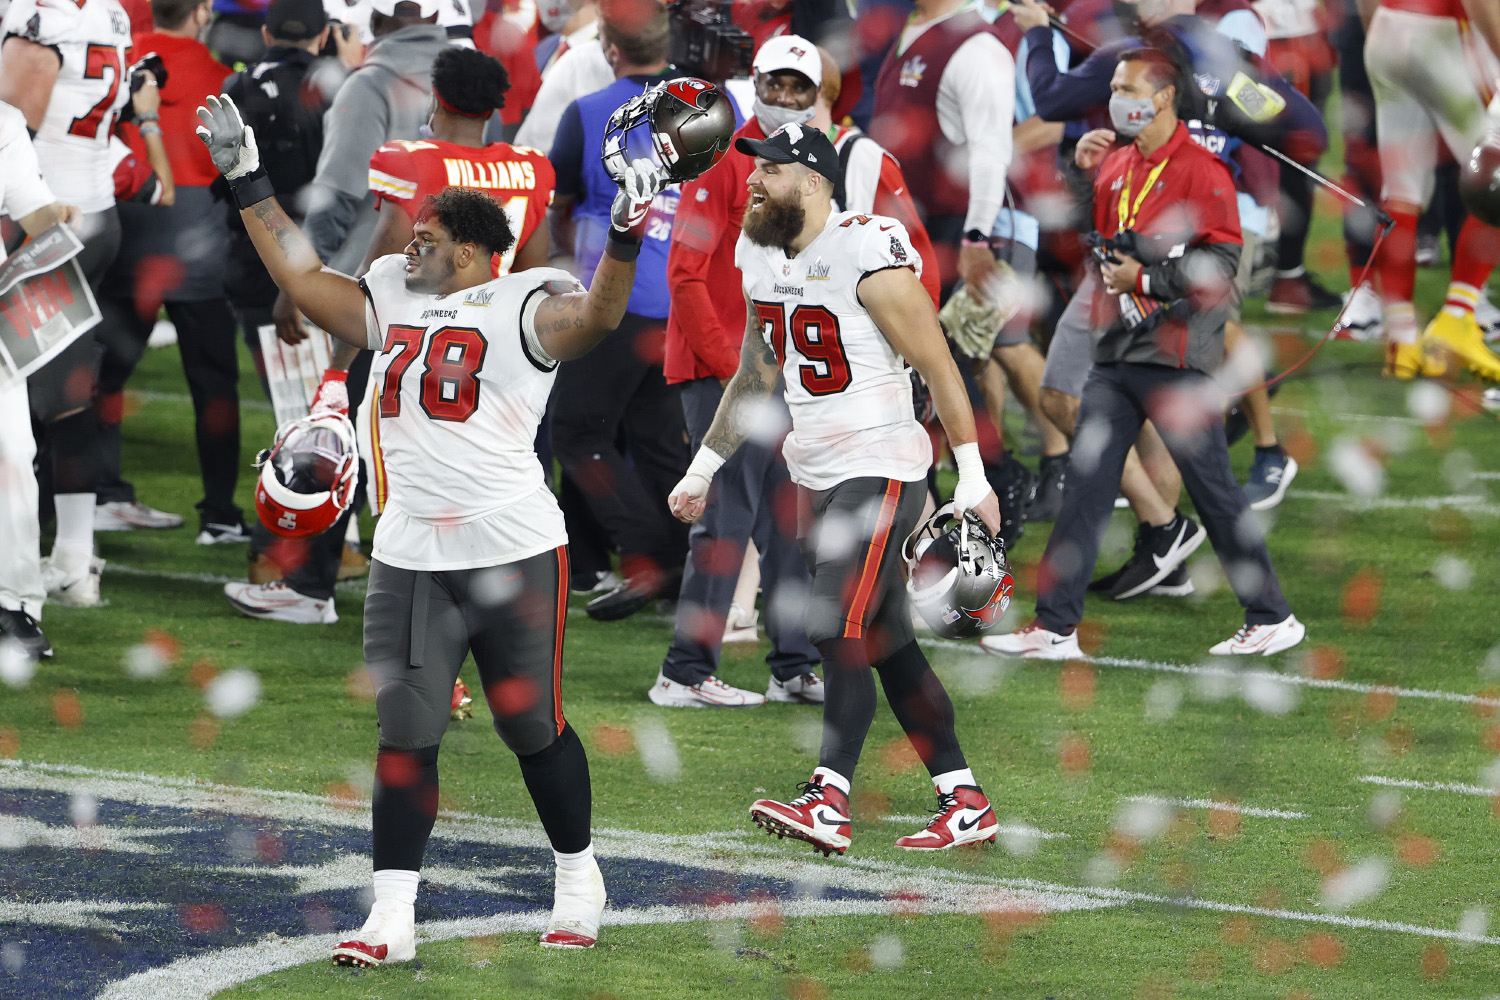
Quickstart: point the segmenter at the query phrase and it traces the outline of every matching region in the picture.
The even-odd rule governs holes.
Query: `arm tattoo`
[[[770,396],[776,388],[778,367],[774,351],[764,340],[755,324],[750,322],[747,326],[739,367],[727,387],[703,444],[726,459],[732,456],[749,436],[752,429],[746,424],[753,419],[754,403]]]

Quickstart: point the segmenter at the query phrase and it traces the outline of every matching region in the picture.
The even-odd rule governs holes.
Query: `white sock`
[[[935,775],[932,779],[940,794],[951,794],[957,786],[979,787],[971,769],[965,768]]]
[[[56,529],[52,558],[72,568],[86,566],[93,553],[93,539],[96,496],[91,493],[55,495]]]
[[[374,895],[377,906],[382,903],[400,903],[409,906],[414,906],[420,879],[420,872],[409,870],[386,869],[373,872]]]
[[[828,768],[818,767],[813,773],[813,780],[826,786],[830,786],[838,789],[847,797],[851,790],[851,784],[849,779]]]
[[[1420,331],[1417,325],[1414,306],[1410,303],[1402,302],[1386,302],[1385,309],[1386,336],[1390,342],[1414,344],[1418,342]]]
[[[576,872],[587,871],[595,865],[595,856],[593,846],[591,842],[584,850],[571,854],[554,851],[556,866],[559,872]]]

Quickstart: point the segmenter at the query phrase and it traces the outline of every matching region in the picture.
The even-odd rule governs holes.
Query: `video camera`
[[[751,36],[733,22],[732,0],[670,0],[667,4],[670,20],[669,59],[680,72],[720,83],[727,79],[749,75],[754,54]]]
[[[164,88],[168,78],[168,73],[164,62],[158,53],[153,51],[145,55],[126,69],[126,78],[129,84],[129,93],[133,96],[145,84],[145,73],[150,71],[159,88]],[[120,120],[127,123],[134,120],[134,107],[128,100],[120,112]]]

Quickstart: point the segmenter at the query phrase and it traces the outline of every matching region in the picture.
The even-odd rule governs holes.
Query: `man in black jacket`
[[[1139,49],[1122,53],[1111,84],[1110,115],[1114,130],[1098,129],[1083,136],[1074,152],[1077,166],[1098,172],[1093,183],[1097,289],[1092,306],[1093,367],[1083,388],[1068,486],[1038,574],[1037,619],[1016,632],[980,640],[985,650],[1001,655],[1063,660],[1082,656],[1075,631],[1083,616],[1083,601],[1128,452],[1146,418],[1152,420],[1177,466],[1204,527],[1177,513],[1162,527],[1157,572],[1165,576],[1209,537],[1245,614],[1245,624],[1234,636],[1210,648],[1212,655],[1267,655],[1296,646],[1306,634],[1282,595],[1261,531],[1231,470],[1223,432],[1223,395],[1210,374],[1223,363],[1225,326],[1242,245],[1233,178],[1218,157],[1193,141],[1174,111],[1180,72],[1161,50]],[[1117,132],[1135,141],[1109,153]]]

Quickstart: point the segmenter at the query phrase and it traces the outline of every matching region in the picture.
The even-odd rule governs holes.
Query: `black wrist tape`
[[[263,166],[259,166],[249,174],[227,182],[239,208],[245,209],[274,196],[274,189]]]
[[[613,259],[623,262],[634,262],[638,257],[641,250],[641,240],[619,231],[611,227],[605,246],[605,253]]]

